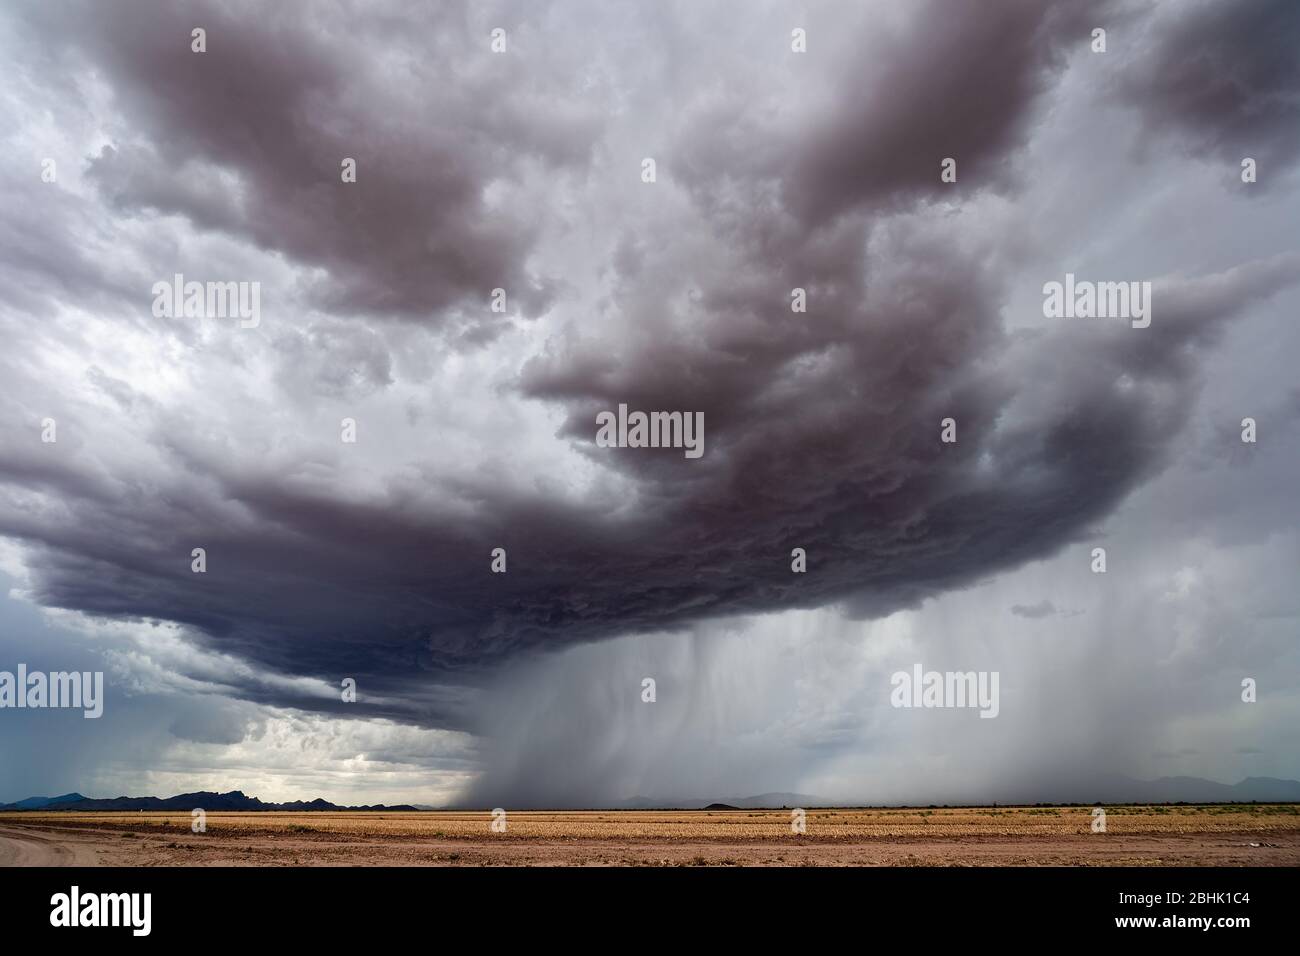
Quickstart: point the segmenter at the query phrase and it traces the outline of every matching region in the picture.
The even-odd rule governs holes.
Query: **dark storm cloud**
[[[1231,3],[1196,3],[1168,5],[1148,25],[1132,63],[1118,81],[1118,100],[1141,110],[1147,121],[1158,128],[1182,133],[1192,150],[1212,152],[1235,162],[1249,155],[1264,163],[1261,185],[1274,178],[1269,167],[1294,164],[1300,139],[1300,20],[1300,6],[1290,0],[1243,0]]]
[[[651,452],[592,450],[591,455],[638,476],[657,509],[655,524],[628,532],[656,547],[638,561],[633,547],[619,562],[636,583],[621,600],[622,620],[667,623],[691,616],[847,601],[860,614],[882,614],[1052,551],[1081,533],[1159,466],[1168,440],[1179,431],[1194,384],[1194,343],[1247,304],[1300,277],[1295,258],[1198,283],[1199,296],[1171,288],[1162,302],[1162,319],[1146,330],[1081,328],[1008,338],[996,320],[996,304],[973,268],[932,249],[910,248],[916,263],[933,256],[933,271],[914,264],[883,301],[872,301],[841,325],[829,317],[825,342],[812,338],[796,320],[748,343],[733,335],[725,349],[669,343],[661,337],[591,379],[536,365],[530,381],[536,393],[563,397],[578,408],[568,426],[575,438],[591,433],[595,409],[626,401],[631,407],[704,409],[711,447],[700,467]],[[570,598],[585,614],[602,604],[577,566]],[[797,545],[810,555],[807,579],[789,572],[789,552]],[[940,419],[951,416],[959,423],[956,445],[939,443]]]
[[[17,491],[0,512],[0,532],[23,541],[37,601],[114,618],[157,618],[187,624],[202,642],[276,673],[358,678],[364,712],[452,725],[465,719],[459,687],[476,683],[484,666],[515,655],[632,632],[685,627],[706,618],[841,603],[855,614],[881,615],[1051,553],[1081,536],[1162,465],[1196,386],[1199,356],[1243,309],[1300,277],[1294,257],[1160,287],[1152,328],[1080,323],[1012,334],[1003,325],[1007,270],[982,249],[956,240],[933,210],[936,195],[961,204],[990,182],[1015,195],[1006,167],[1065,43],[1087,44],[1080,20],[1037,3],[959,5],[927,3],[812,125],[771,155],[768,124],[738,121],[720,146],[690,150],[691,119],[677,131],[683,221],[649,215],[612,244],[607,315],[584,315],[522,368],[515,393],[561,411],[562,432],[598,475],[587,501],[565,500],[490,467],[451,478],[435,466],[394,471],[364,497],[329,484],[344,472],[337,444],[288,474],[283,463],[211,434],[185,408],[147,407],[155,469],[138,477],[99,472],[82,457],[19,444],[0,461],[0,480]],[[324,308],[445,318],[495,286],[511,287],[527,312],[542,311],[558,278],[530,274],[536,236],[529,221],[488,209],[482,191],[530,158],[549,168],[583,168],[594,123],[536,78],[475,72],[483,38],[411,33],[386,19],[329,18],[307,31],[286,11],[254,26],[233,7],[203,7],[210,53],[188,52],[193,16],[168,6],[33,9],[29,19],[93,61],[127,122],[120,140],[91,158],[92,179],[115,214],[171,213],[325,272],[310,294]],[[707,454],[693,462],[676,451],[594,448],[595,413],[627,402],[631,408],[703,411]],[[347,343],[343,365],[302,374],[311,395],[381,389],[395,377],[388,353],[366,336],[316,330],[285,339],[288,365],[320,344]],[[375,96],[421,43],[422,87],[394,107]],[[250,682],[245,697],[343,710],[345,706]],[[956,153],[966,191],[940,192],[938,160]],[[340,157],[358,157],[359,183],[338,184]],[[102,373],[92,381],[119,404],[133,397]],[[33,507],[19,492],[33,487],[54,498],[58,508]],[[790,289],[809,289],[808,315],[790,313]],[[710,248],[686,264],[675,257],[687,238]],[[488,571],[492,548],[508,549],[508,574]],[[793,547],[808,551],[808,574],[790,573]],[[188,554],[206,548],[208,573],[191,574]],[[943,418],[957,420],[957,444],[939,442]]]
[[[1058,4],[1013,0],[958,12],[948,0],[928,0],[911,8],[906,22],[877,37],[864,37],[873,53],[845,64],[834,110],[808,133],[810,143],[796,156],[797,173],[786,186],[794,207],[813,223],[865,202],[895,202],[922,194],[937,199],[950,186],[939,181],[940,160],[950,156],[958,161],[959,182],[981,186],[1003,181],[1032,101],[1049,86],[1067,48],[1085,45],[1093,16],[1111,5],[1099,2]]]
[[[539,103],[562,95],[518,71],[485,68],[486,36],[473,35],[464,4],[439,5],[439,29],[400,28],[380,12],[290,3],[270,9],[218,3],[164,4],[129,2],[45,5],[27,10],[31,34],[54,48],[46,67],[52,74],[86,57],[93,64],[127,122],[121,138],[90,158],[90,176],[119,215],[182,215],[201,229],[221,231],[325,272],[310,288],[314,302],[325,310],[399,315],[429,321],[452,321],[448,308],[464,306],[473,325],[493,318],[487,307],[492,288],[506,287],[527,316],[543,310],[553,293],[547,281],[530,273],[527,264],[535,229],[523,214],[489,208],[483,192],[494,180],[514,178],[525,163],[581,168],[598,124],[579,104],[546,110],[547,123],[536,121]],[[198,25],[207,30],[207,53],[191,52],[190,30]],[[343,157],[356,159],[357,182],[339,182]],[[172,263],[157,261],[158,275],[170,274]],[[302,26],[308,8],[313,26]]]

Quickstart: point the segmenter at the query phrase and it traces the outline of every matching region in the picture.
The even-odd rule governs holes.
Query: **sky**
[[[92,796],[240,789],[266,800],[568,807],[793,791],[851,804],[1058,799],[1115,777],[1300,778],[1300,498],[1300,326],[1300,8],[1287,0],[1224,2],[721,2],[15,3],[0,10],[0,137],[0,669],[104,671],[105,713],[0,708],[0,801],[76,790]],[[999,674],[999,713],[893,706],[891,675],[915,667]],[[600,445],[596,416],[619,407],[703,415],[705,452]],[[1046,315],[1044,285],[1066,278],[1150,284],[1150,321]],[[185,281],[257,283],[258,316],[157,314],[155,284]]]

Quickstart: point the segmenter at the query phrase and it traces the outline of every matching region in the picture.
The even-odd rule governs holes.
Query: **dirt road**
[[[98,840],[93,835],[89,838],[55,832],[45,833],[26,828],[0,827],[0,866],[93,866],[99,863]]]

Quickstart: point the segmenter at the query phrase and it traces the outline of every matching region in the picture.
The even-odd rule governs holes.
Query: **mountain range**
[[[958,805],[975,806],[995,802],[1002,805],[1058,804],[1065,805],[1195,803],[1300,803],[1300,781],[1267,777],[1248,777],[1233,785],[1201,778],[1183,776],[1144,780],[1116,775],[1099,778],[1065,781],[1029,792],[1021,792],[1011,788],[1001,793],[978,795]],[[834,807],[858,806],[862,804],[801,793],[772,792],[749,797],[714,799],[688,799],[638,796],[612,804],[612,809],[706,809],[715,803],[740,809]]]
[[[319,798],[309,801],[296,801],[284,803],[268,803],[237,790],[225,793],[203,792],[186,793],[167,798],[151,797],[120,797],[104,799],[92,799],[75,792],[55,797],[31,797],[14,803],[0,805],[0,810],[84,811],[91,810],[130,811],[142,810],[157,811],[180,810],[188,812],[196,808],[212,811],[413,811],[421,808],[409,805],[395,805],[339,806]]]
[[[1035,793],[1032,799],[1013,793],[972,801],[964,805],[982,805],[994,802],[1004,805],[1058,804],[1191,803],[1300,803],[1300,781],[1266,777],[1248,777],[1233,785],[1195,777],[1167,777],[1151,780],[1114,776],[1084,781],[1063,782],[1045,792]],[[185,811],[200,807],[206,811],[375,811],[406,812],[438,809],[424,804],[340,806],[321,799],[271,804],[237,790],[223,793],[201,791],[163,798],[149,796],[94,799],[75,792],[52,797],[32,797],[0,806],[0,811],[42,810]],[[859,804],[792,792],[770,792],[748,797],[728,798],[722,800],[636,797],[606,805],[608,809],[705,809],[715,804],[740,809],[854,806]]]

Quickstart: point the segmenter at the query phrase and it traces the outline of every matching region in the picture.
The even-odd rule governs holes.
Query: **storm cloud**
[[[502,713],[482,703],[589,644],[644,638],[672,645],[749,620],[814,611],[879,622],[1097,540],[1098,528],[1179,461],[1215,358],[1258,313],[1296,301],[1300,248],[1279,224],[1296,205],[1296,17],[1287,3],[1161,5],[1024,3],[759,5],[740,19],[733,5],[492,4],[260,5],[240,3],[15,5],[4,14],[4,50],[19,68],[4,102],[6,226],[0,228],[5,389],[0,404],[0,534],[16,543],[27,600],[113,622],[165,622],[209,661],[239,662],[208,683],[242,702],[488,734],[510,754]],[[1280,212],[1248,228],[1240,211],[1214,245],[1161,244],[1184,223],[1152,202],[1175,181],[1232,209],[1252,207],[1237,162],[1257,154]],[[155,318],[149,288],[173,277],[262,283],[263,322],[253,331],[219,319]],[[1043,318],[1041,286],[1070,272],[1099,281],[1152,281],[1153,322]],[[670,449],[597,447],[596,415],[618,407],[703,413],[706,454],[696,461]],[[169,726],[206,744],[240,739],[243,716],[177,716]],[[535,800],[561,801],[566,786],[617,792],[598,760],[574,780],[532,790]],[[1046,618],[1075,600],[999,603],[999,617]],[[557,736],[494,778],[501,787],[561,745]],[[352,706],[329,691],[348,676],[364,690]],[[1092,53],[1089,31],[1108,26],[1110,51]],[[59,180],[42,183],[39,158],[57,156]],[[1230,455],[1237,413],[1210,455]],[[807,27],[808,53],[791,52],[790,29]],[[191,28],[207,30],[207,52],[191,52]],[[207,573],[191,573],[191,549],[206,550]],[[58,442],[40,441],[44,418],[57,420]],[[507,29],[505,53],[489,48],[493,27]],[[340,181],[342,159],[356,159],[356,183]],[[494,548],[506,549],[508,572],[492,573]],[[340,441],[342,419],[356,422],[356,444]],[[792,550],[807,552],[807,573],[792,573]],[[946,157],[956,159],[957,182],[940,180]],[[656,160],[656,182],[641,181],[644,158]],[[1282,382],[1261,401],[1285,408]]]

